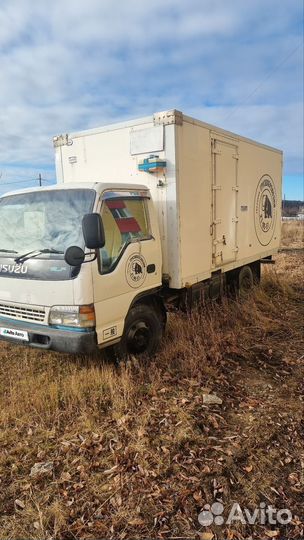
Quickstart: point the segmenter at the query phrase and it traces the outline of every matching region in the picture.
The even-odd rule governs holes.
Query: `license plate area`
[[[6,338],[7,338],[24,341],[29,341],[29,339],[28,332],[26,331],[15,329],[4,327],[0,327],[0,335]]]

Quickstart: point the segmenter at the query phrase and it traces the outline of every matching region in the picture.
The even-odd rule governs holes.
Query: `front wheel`
[[[109,348],[108,355],[113,359],[118,361],[131,355],[142,358],[153,356],[159,347],[164,331],[164,321],[162,315],[158,309],[146,304],[138,304],[131,308],[126,318],[123,335],[119,343]]]

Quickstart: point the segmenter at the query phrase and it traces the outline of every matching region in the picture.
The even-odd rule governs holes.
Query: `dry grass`
[[[282,247],[287,248],[304,248],[304,221],[289,220],[291,221],[284,221],[282,224],[282,230],[281,243]]]
[[[167,335],[161,352],[150,364],[140,365],[134,360],[117,368],[98,358],[73,357],[1,344],[0,389],[0,487],[0,522],[1,538],[59,539],[100,538],[156,538],[197,537],[204,531],[196,519],[204,504],[221,498],[227,507],[235,501],[252,509],[263,500],[279,508],[289,507],[295,516],[288,528],[282,527],[280,534],[299,539],[304,531],[300,523],[304,452],[301,425],[303,406],[303,323],[304,317],[303,296],[304,286],[301,252],[279,254],[276,266],[265,268],[262,284],[247,301],[240,303],[226,299],[219,305],[210,306],[189,316],[171,316]],[[265,538],[265,528],[237,525],[227,528],[211,527],[216,538]],[[30,471],[35,462],[53,462],[52,474],[32,479]],[[223,405],[206,406],[203,402],[205,392],[214,392],[223,399]]]

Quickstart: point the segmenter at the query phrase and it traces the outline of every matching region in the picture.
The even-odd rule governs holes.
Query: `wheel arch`
[[[159,311],[162,317],[164,326],[165,326],[167,319],[167,311],[162,297],[160,293],[162,289],[158,288],[154,288],[156,289],[151,289],[147,291],[143,291],[134,297],[130,305],[127,315],[130,311],[135,305],[144,304],[148,305],[153,307]]]

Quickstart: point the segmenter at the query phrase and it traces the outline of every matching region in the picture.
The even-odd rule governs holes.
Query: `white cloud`
[[[156,111],[174,107],[213,123],[281,148],[285,151],[287,172],[300,172],[302,151],[300,144],[302,134],[301,117],[301,49],[296,52],[266,78],[269,73],[301,42],[300,7],[297,0],[291,0],[287,3],[274,0],[258,0],[254,2],[214,0],[151,0],[124,0],[114,5],[112,0],[58,1],[11,0],[5,3],[0,1],[0,126],[0,170],[19,163],[42,167],[53,162],[52,136],[58,133],[92,127],[118,120],[150,114]],[[261,86],[250,96],[261,80]]]
[[[235,133],[239,133],[246,137],[262,142],[267,145],[281,149],[284,153],[285,169],[288,168],[290,173],[297,173],[298,160],[303,150],[303,131],[302,127],[303,111],[303,106],[300,102],[292,105],[278,106],[265,105],[257,106],[243,106],[236,109],[224,107],[217,107],[197,109],[192,110],[191,113],[196,117],[203,118],[206,122],[217,125]]]

